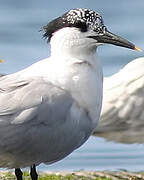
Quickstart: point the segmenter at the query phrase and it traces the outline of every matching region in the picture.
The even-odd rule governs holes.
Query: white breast
[[[53,82],[54,83],[60,86],[71,93],[73,97],[80,106],[88,112],[94,124],[95,127],[99,118],[102,104],[102,97],[103,81],[103,77],[101,65],[97,59],[93,59],[93,63],[90,63],[85,61],[74,59],[76,60],[72,59],[74,60],[68,61],[72,63],[65,63],[65,67],[62,63],[62,61],[61,60],[59,64],[57,69],[58,70],[53,73],[51,71],[51,78]]]

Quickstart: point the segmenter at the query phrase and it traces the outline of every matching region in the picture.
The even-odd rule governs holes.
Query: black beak
[[[105,31],[102,35],[93,36],[91,37],[95,39],[99,42],[97,43],[105,43],[114,45],[123,47],[135,50],[142,51],[141,49],[137,47],[132,43],[123,38],[120,37],[106,30]]]

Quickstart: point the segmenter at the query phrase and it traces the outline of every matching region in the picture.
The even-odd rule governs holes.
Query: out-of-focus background
[[[137,1],[127,0],[115,1],[117,0],[86,0],[68,1],[64,0],[60,1],[52,0],[54,1],[42,0],[27,0],[23,1],[15,0],[6,0],[0,2],[0,59],[2,59],[6,62],[0,65],[0,73],[12,73],[22,69],[41,59],[48,57],[50,53],[49,46],[42,38],[42,32],[38,31],[51,20],[56,17],[73,8],[81,7],[92,9],[102,14],[105,24],[111,32],[126,38],[134,43],[138,46],[144,49],[144,1],[142,0]],[[69,156],[63,160],[50,166],[40,165],[39,169],[44,171],[49,170],[59,171],[68,170],[114,170],[123,169],[135,171],[144,170],[144,145],[140,144],[125,145],[116,143],[108,142],[101,138],[91,137],[84,145]],[[105,77],[111,75],[118,71],[126,64],[136,58],[144,55],[144,53],[136,52],[131,50],[107,45],[99,47],[98,51],[103,67]]]

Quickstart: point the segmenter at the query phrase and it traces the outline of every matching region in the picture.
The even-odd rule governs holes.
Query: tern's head
[[[93,52],[96,48],[98,46],[106,43],[124,47],[132,49],[139,49],[135,47],[135,45],[120,37],[108,31],[106,27],[100,14],[91,10],[87,9],[75,9],[68,11],[68,12],[52,21],[42,28],[45,30],[44,36],[46,39],[47,37],[49,42],[50,40],[51,45],[62,51],[74,54],[82,52],[89,53]]]

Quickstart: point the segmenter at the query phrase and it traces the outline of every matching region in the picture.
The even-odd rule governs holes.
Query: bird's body
[[[138,58],[134,60],[129,63],[122,69],[117,73],[111,76],[104,79],[104,92],[103,105],[101,117],[99,124],[95,131],[95,135],[103,137],[110,141],[112,141],[129,144],[134,143],[144,143],[144,101],[143,97],[144,93],[144,69],[143,71],[144,63],[144,57]]]
[[[73,9],[44,26],[44,37],[48,38],[51,46],[51,55],[48,59],[42,60],[19,72],[9,75],[0,78],[0,167],[15,168],[15,173],[18,180],[22,180],[22,174],[20,170],[21,167],[31,166],[31,173],[32,180],[36,180],[37,176],[35,166],[41,163],[52,163],[62,159],[84,143],[93,132],[96,127],[100,116],[102,101],[103,78],[101,65],[96,55],[96,50],[98,46],[104,43],[108,43],[137,50],[134,44],[109,32],[104,24],[101,16],[97,13],[91,10],[85,9]]]
[[[61,159],[83,144],[88,138],[97,125],[100,113],[102,101],[102,71],[98,59],[92,54],[92,56],[80,58],[52,55],[50,58],[40,61],[27,68],[17,73],[5,76],[0,79],[0,96],[1,100],[0,109],[0,167],[4,167],[13,168],[31,166],[32,164],[51,163]]]

